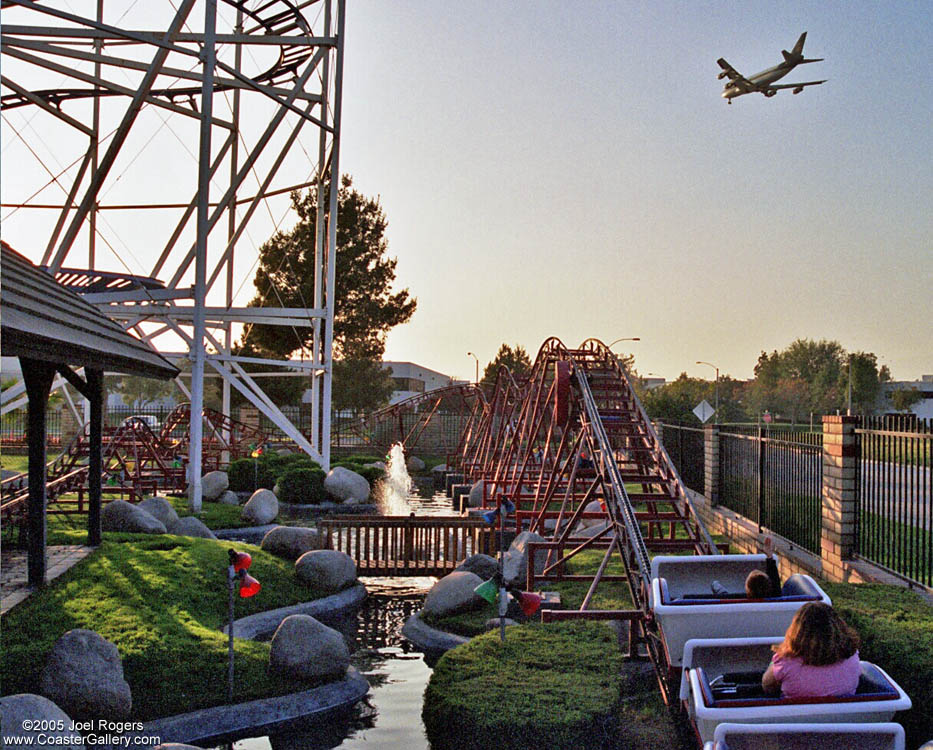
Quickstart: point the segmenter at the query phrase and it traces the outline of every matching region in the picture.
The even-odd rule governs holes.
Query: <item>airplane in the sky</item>
[[[793,94],[798,94],[807,86],[822,84],[825,80],[786,84],[775,84],[774,82],[784,77],[799,64],[819,62],[824,59],[804,59],[803,48],[807,32],[803,32],[791,52],[782,49],[784,61],[778,65],[747,78],[738,73],[723,57],[716,62],[724,70],[718,75],[719,79],[728,78],[722,96],[731,104],[733,98],[749,93],[759,92],[768,97],[774,96],[780,89],[793,89]]]

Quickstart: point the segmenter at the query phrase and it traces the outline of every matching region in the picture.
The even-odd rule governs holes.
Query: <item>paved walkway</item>
[[[33,590],[28,584],[27,554],[26,550],[3,550],[0,554],[0,615],[6,614],[12,608],[29,597]],[[82,545],[58,545],[47,547],[47,566],[46,581],[49,582],[56,578],[92,552],[95,548]]]

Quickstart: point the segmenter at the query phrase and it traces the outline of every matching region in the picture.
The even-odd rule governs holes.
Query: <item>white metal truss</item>
[[[2,0],[3,114],[30,107],[31,122],[45,117],[72,146],[70,165],[56,173],[35,157],[52,179],[44,188],[2,205],[13,210],[43,209],[56,218],[42,222],[41,263],[61,277],[75,269],[87,269],[86,280],[114,268],[98,267],[102,224],[113,211],[139,216],[156,211],[174,218],[157,224],[164,237],[154,241],[148,228],[145,245],[153,261],[146,278],[111,290],[101,282],[87,288],[86,299],[160,349],[177,349],[179,338],[188,345],[192,368],[190,395],[193,415],[202,411],[205,364],[223,378],[224,412],[229,413],[232,386],[311,456],[329,469],[336,232],[345,0],[157,0],[136,6],[125,0],[96,0],[96,7],[55,0]],[[316,188],[318,197],[317,235],[314,239],[314,294],[303,308],[235,306],[235,262],[241,262],[243,241],[259,212],[277,198],[280,207],[291,190]],[[296,367],[296,363],[231,355],[238,324],[278,325],[314,331],[308,361],[298,365],[312,385],[312,433],[308,439],[285,417],[243,365]],[[146,173],[134,170],[132,152],[145,137],[142,120],[178,124],[190,137],[173,134],[190,156],[165,154],[188,167],[172,186],[162,179],[153,197],[138,198],[139,189],[121,202],[106,199],[119,183],[145,184]],[[191,419],[189,464],[192,508],[201,508],[201,419]],[[309,130],[316,147],[305,149],[298,137]],[[20,400],[5,393],[4,412]],[[59,191],[51,202],[47,198],[53,182]],[[295,160],[305,163],[296,179]],[[29,140],[16,132],[31,153]]]

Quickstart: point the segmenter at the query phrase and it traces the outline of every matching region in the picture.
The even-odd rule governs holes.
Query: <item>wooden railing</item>
[[[359,575],[382,576],[443,576],[452,571],[468,556],[479,552],[490,554],[492,541],[489,526],[480,519],[456,516],[444,517],[417,517],[412,516],[360,516],[323,519],[318,523],[329,547],[349,554],[355,560]]]

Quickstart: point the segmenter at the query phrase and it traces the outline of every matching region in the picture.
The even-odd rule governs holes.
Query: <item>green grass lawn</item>
[[[230,546],[249,552],[254,559],[250,571],[264,586],[254,598],[236,601],[237,618],[315,598],[296,578],[292,563],[262,552],[256,546],[183,537],[105,533],[101,547],[58,579],[3,617],[0,680],[3,694],[35,692],[47,652],[62,634],[73,628],[93,629],[118,647],[133,697],[133,720],[145,720],[220,704],[226,701],[227,638],[220,630],[227,618],[227,550]],[[267,674],[269,644],[236,639],[236,701],[305,690],[311,685]]]
[[[912,710],[895,715],[895,720],[903,724],[907,734],[907,747],[916,747],[933,737],[933,713],[929,710],[933,701],[933,606],[915,593],[902,587],[878,584],[839,584],[820,582],[834,603],[834,607],[859,634],[862,642],[860,653],[861,658],[879,665],[907,692],[913,703]]]

